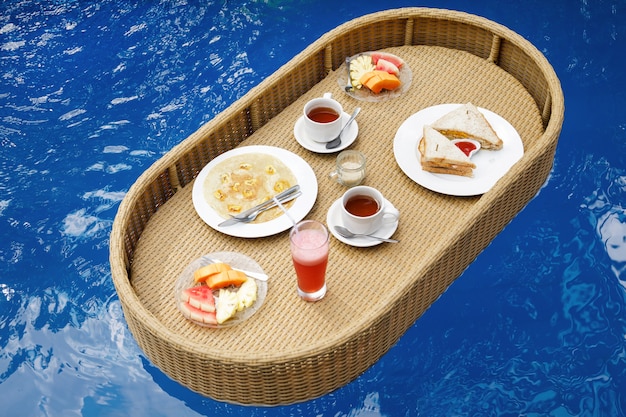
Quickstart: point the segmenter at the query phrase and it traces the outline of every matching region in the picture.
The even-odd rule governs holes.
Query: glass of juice
[[[326,227],[322,223],[312,220],[306,220],[298,223],[293,227],[290,233],[290,245],[292,258],[297,277],[297,287],[298,295],[305,300],[310,301],[316,301],[322,299],[326,293],[326,289],[325,274],[328,261],[329,245],[329,233]]]

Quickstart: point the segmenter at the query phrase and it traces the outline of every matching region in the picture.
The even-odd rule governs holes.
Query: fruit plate
[[[200,268],[218,261],[229,264],[233,267],[252,272],[264,273],[262,269],[252,258],[237,252],[215,252],[203,256],[191,262],[183,271],[177,280],[174,287],[176,305],[183,316],[193,322],[201,326],[215,328],[223,328],[237,325],[248,319],[258,311],[266,298],[268,286],[266,281],[254,280],[257,287],[256,299],[252,305],[238,312],[230,319],[221,324],[203,322],[201,316],[196,316],[194,320],[188,315],[189,309],[184,306],[184,298],[183,294],[186,289],[198,286],[194,281],[193,276],[195,271]],[[215,304],[217,307],[219,290],[214,290]],[[207,285],[202,284],[202,286],[208,289]],[[249,276],[248,279],[254,279]]]
[[[363,55],[370,56],[381,52],[372,51],[368,51],[346,58],[346,60],[338,70],[339,75],[337,81],[341,88],[349,95],[357,100],[375,102],[388,100],[399,96],[408,90],[412,82],[412,72],[409,66],[406,62],[400,67],[398,77],[401,83],[400,87],[391,91],[384,90],[377,94],[373,92],[364,86],[359,89],[346,90],[345,88],[349,81],[349,74],[348,63]],[[397,60],[402,61],[398,56],[385,52],[383,54],[393,57]]]

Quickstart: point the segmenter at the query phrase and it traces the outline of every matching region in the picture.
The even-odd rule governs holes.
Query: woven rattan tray
[[[116,216],[110,242],[112,276],[130,330],[151,361],[171,377],[195,391],[225,402],[271,405],[293,403],[320,396],[353,380],[388,351],[420,315],[431,305],[536,193],[545,181],[551,169],[564,114],[564,103],[559,81],[545,57],[519,35],[496,23],[460,12],[421,8],[409,8],[381,12],[355,19],[329,32],[156,162],[134,184],[123,201]],[[361,150],[368,158],[367,184],[380,189],[402,214],[396,237],[400,244],[357,249],[333,239],[327,279],[328,293],[320,303],[306,303],[297,297],[286,232],[262,239],[241,239],[220,234],[203,223],[192,207],[191,193],[194,177],[214,157],[243,143],[283,147],[303,157],[317,173],[319,196],[307,218],[325,221],[327,210],[345,189],[326,177],[333,168],[335,154],[315,154],[298,145],[292,130],[306,100],[331,91],[349,113],[357,104],[363,109],[359,118],[359,136],[351,148]],[[430,191],[410,180],[394,162],[393,143],[396,130],[409,115],[434,104],[470,102],[497,113],[511,123],[521,136],[526,154],[489,192],[477,197],[454,197]],[[265,302],[256,315],[238,326],[216,330],[196,326],[179,315],[173,297],[173,285],[183,268],[204,253],[233,250],[254,258],[271,277]],[[384,103],[360,102],[344,94],[337,82],[338,70],[346,56],[382,48],[404,58],[414,72],[410,91]]]

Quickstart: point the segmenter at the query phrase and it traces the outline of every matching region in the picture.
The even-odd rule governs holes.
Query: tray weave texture
[[[522,37],[500,25],[483,18],[459,12],[425,8],[403,8],[362,16],[330,31],[161,158],[136,181],[121,204],[113,226],[110,242],[112,276],[129,328],[150,360],[168,375],[193,390],[221,401],[242,404],[267,405],[289,404],[319,397],[353,380],[384,355],[538,191],[551,170],[564,115],[564,101],[559,81],[545,57]],[[350,147],[361,151],[369,158],[366,184],[377,188],[402,212],[396,237],[401,243],[356,249],[331,238],[331,252],[327,275],[328,293],[322,301],[310,304],[296,297],[295,277],[289,251],[288,232],[260,239],[242,239],[223,235],[204,224],[193,209],[191,192],[195,176],[214,157],[239,145],[270,145],[285,148],[303,157],[315,171],[320,186],[317,201],[306,218],[325,221],[328,208],[346,190],[326,177],[333,170],[336,154],[312,154],[297,143],[292,131],[306,101],[331,91],[348,112],[361,105],[358,140]],[[441,103],[470,102],[498,113],[513,125],[523,140],[525,155],[489,192],[477,197],[455,197],[432,192],[411,181],[399,168],[393,157],[393,137],[404,120],[421,109]],[[237,326],[218,330],[199,327],[184,319],[175,307],[173,284],[187,264],[204,254],[218,251],[238,251],[256,260],[271,277],[265,304],[252,318]],[[365,51],[385,49],[403,58],[414,72],[410,91],[397,98],[380,103],[358,101],[345,94],[337,83],[338,69],[346,57]]]

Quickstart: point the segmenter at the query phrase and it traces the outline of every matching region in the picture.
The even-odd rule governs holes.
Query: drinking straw
[[[280,202],[276,197],[275,195],[273,198],[274,201],[278,206],[284,213],[289,219],[292,223],[294,227],[295,227],[297,223],[296,222],[292,217],[287,210]],[[297,228],[296,231],[297,233]]]

